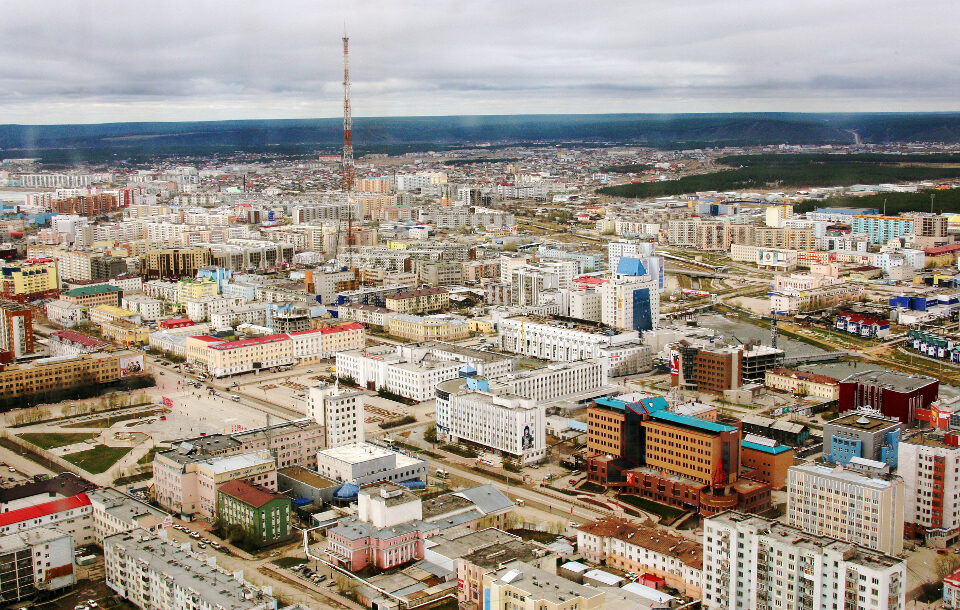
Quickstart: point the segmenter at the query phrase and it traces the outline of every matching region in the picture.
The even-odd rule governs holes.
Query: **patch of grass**
[[[544,544],[549,544],[557,540],[558,535],[547,532],[518,528],[506,530],[510,533],[519,536],[525,541],[535,541]]]
[[[282,568],[292,568],[302,564],[307,563],[307,559],[303,558],[295,557],[279,557],[271,562]]]
[[[64,428],[107,428],[119,422],[136,419],[144,418],[156,415],[161,412],[158,409],[144,412],[123,414],[77,423],[65,425]]]
[[[147,454],[138,459],[137,462],[140,465],[147,465],[152,463],[156,454],[158,450],[155,446],[149,450]]]
[[[114,479],[114,485],[119,486],[144,481],[148,480],[153,478],[152,470],[129,476],[118,477]]]
[[[616,497],[618,500],[636,507],[647,512],[660,516],[667,522],[672,522],[684,514],[683,510],[656,502],[639,496],[631,495],[624,495]]]
[[[75,453],[62,456],[63,459],[75,465],[91,474],[99,474],[104,472],[131,451],[131,448],[125,447],[110,447],[103,445],[99,445],[91,449]]]
[[[77,443],[83,442],[96,437],[97,433],[90,432],[74,433],[52,433],[27,433],[19,434],[18,437],[43,449],[52,449]]]
[[[606,490],[604,487],[598,484],[588,481],[586,481],[576,488],[581,491],[585,491],[595,493],[602,493]]]

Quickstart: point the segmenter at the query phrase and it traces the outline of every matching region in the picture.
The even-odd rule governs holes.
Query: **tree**
[[[937,575],[937,580],[941,580],[948,575],[960,568],[960,556],[949,554],[947,555],[938,555],[935,564],[935,571]]]
[[[424,441],[431,443],[435,443],[437,440],[437,432],[436,425],[432,423],[424,432]]]

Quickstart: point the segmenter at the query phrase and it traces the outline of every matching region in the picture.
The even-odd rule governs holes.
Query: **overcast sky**
[[[960,3],[950,0],[745,0],[489,1],[441,0],[325,1],[38,0],[5,3],[0,25],[0,123],[56,123],[330,117],[342,114],[341,36],[345,23],[350,35],[354,116],[552,113],[777,111],[911,111],[960,110],[960,45],[957,41]]]

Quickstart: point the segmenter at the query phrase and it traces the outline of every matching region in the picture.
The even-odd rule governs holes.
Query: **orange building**
[[[740,454],[740,432],[736,427],[722,423],[705,421],[694,417],[680,415],[664,409],[651,414],[642,424],[644,431],[645,464],[648,468],[688,479],[706,485],[724,485],[735,482],[739,478],[741,465]]]
[[[767,483],[774,489],[782,489],[786,486],[789,468],[794,465],[794,448],[763,437],[749,434],[744,437],[741,447],[742,466],[744,470],[744,477]]]

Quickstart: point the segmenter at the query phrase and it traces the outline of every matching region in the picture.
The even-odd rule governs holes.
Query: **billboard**
[[[670,350],[670,376],[679,376],[680,368],[680,353],[676,350]]]
[[[140,374],[144,372],[144,359],[142,354],[121,357],[119,361],[120,375],[121,378]]]

